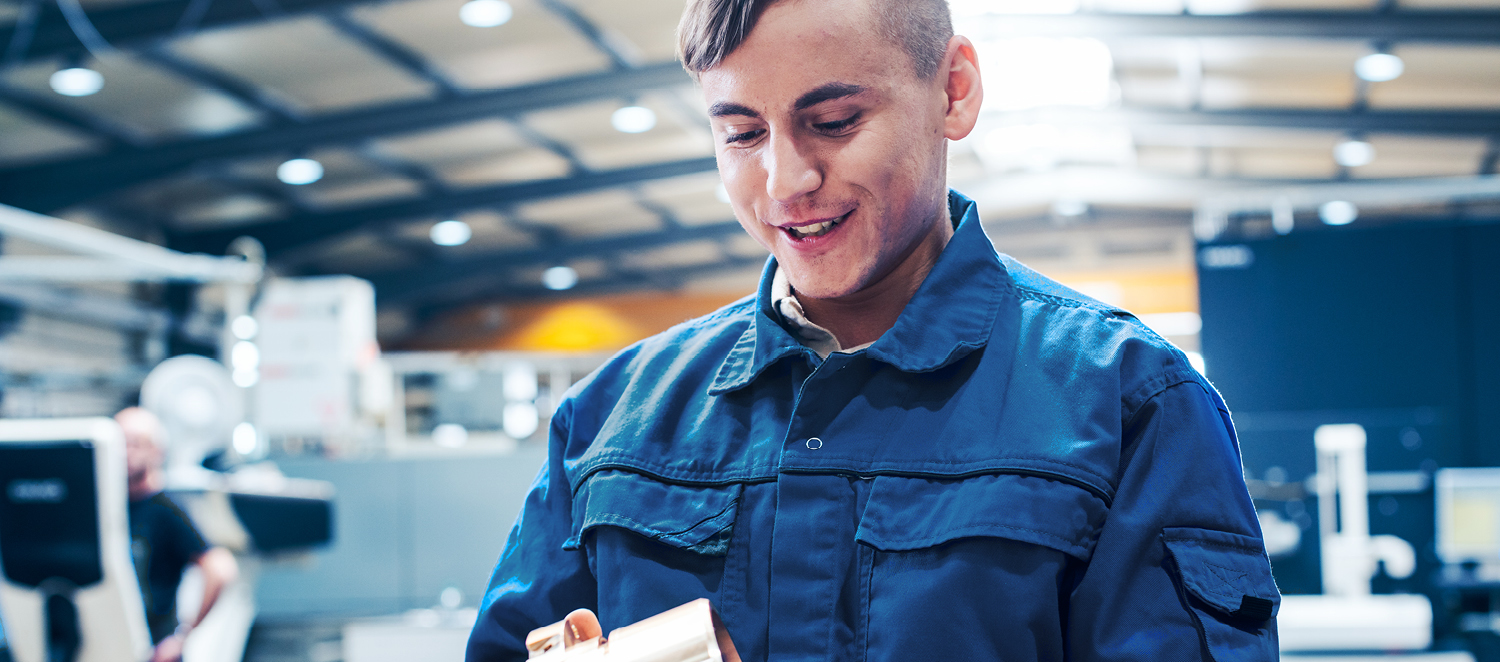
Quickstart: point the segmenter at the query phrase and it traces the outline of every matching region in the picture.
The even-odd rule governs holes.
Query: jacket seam
[[[985,531],[997,528],[1031,533],[1057,542],[1071,549],[1083,550],[1084,546],[1052,532],[1005,524],[994,523],[992,524],[977,524],[951,528],[945,530],[948,534],[972,531]],[[929,546],[951,541],[954,537],[936,536],[924,536],[923,537],[896,539],[883,539],[879,541],[890,544],[906,544],[925,543]],[[869,537],[865,537],[866,542],[870,541]],[[860,539],[860,535],[856,534],[856,539]]]
[[[1171,542],[1182,542],[1211,547],[1221,548],[1235,551],[1252,552],[1257,556],[1260,556],[1261,549],[1249,546],[1222,542],[1201,540],[1201,539],[1181,537],[1168,537],[1164,536],[1164,540]]]
[[[1163,380],[1163,385],[1151,392],[1149,396],[1142,398],[1139,403],[1123,420],[1122,430],[1127,430],[1133,427],[1142,410],[1152,401],[1167,391],[1183,384],[1193,384],[1203,388],[1197,377],[1180,372],[1166,374]],[[1219,409],[1215,404],[1215,410]]]

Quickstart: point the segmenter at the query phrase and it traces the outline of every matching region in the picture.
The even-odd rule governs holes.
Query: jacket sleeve
[[[535,628],[557,622],[573,610],[580,608],[597,609],[597,587],[583,551],[563,551],[563,543],[571,534],[571,489],[562,465],[572,404],[572,399],[565,401],[553,417],[548,458],[534,482],[492,575],[467,647],[466,662],[494,662],[526,659],[525,637]]]
[[[1070,659],[1115,662],[1156,660],[1271,661],[1279,658],[1274,614],[1280,601],[1265,553],[1258,521],[1244,481],[1239,451],[1229,415],[1217,394],[1194,374],[1157,382],[1166,386],[1147,394],[1125,421],[1119,486],[1093,554],[1070,596],[1068,636]]]

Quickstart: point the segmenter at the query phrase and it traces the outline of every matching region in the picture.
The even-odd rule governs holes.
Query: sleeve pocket
[[[725,556],[729,538],[736,514],[741,485],[703,487],[667,483],[636,473],[605,469],[587,478],[573,497],[573,535],[562,544],[565,550],[579,550],[588,531],[599,526],[618,527],[673,547],[708,556]]]
[[[1202,640],[1215,662],[1274,660],[1279,656],[1274,616],[1279,608],[1280,596],[1273,579],[1268,560],[1258,539],[1248,536],[1197,528],[1182,527],[1163,529],[1163,539],[1181,596],[1199,627]]]

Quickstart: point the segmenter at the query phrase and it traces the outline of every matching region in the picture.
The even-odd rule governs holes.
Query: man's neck
[[[848,296],[828,299],[798,298],[809,320],[831,332],[842,347],[855,347],[873,342],[894,326],[903,310],[927,276],[954,232],[945,204],[943,217],[937,220],[922,241],[888,274],[868,287]]]

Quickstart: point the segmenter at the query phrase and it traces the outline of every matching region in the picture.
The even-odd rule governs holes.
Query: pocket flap
[[[615,526],[672,546],[709,555],[723,555],[727,550],[727,537],[717,535],[730,529],[734,521],[742,485],[704,487],[669,483],[636,473],[616,470],[604,470],[593,474],[584,481],[574,496],[572,508],[574,534],[562,545],[567,551],[581,548],[584,535],[591,529],[600,526]]]
[[[1258,621],[1265,621],[1273,617],[1279,609],[1280,596],[1261,542],[1253,537],[1199,528],[1178,527],[1163,529],[1163,542],[1175,563],[1184,589],[1210,607],[1226,615]]]
[[[855,539],[882,551],[905,551],[934,546],[962,538],[993,537],[1027,542],[1051,548],[1086,561],[1091,556],[1097,532],[1107,512],[1104,502],[1090,492],[1070,484],[1038,477],[1009,474],[995,474],[956,479],[936,479],[890,476],[877,476]]]

